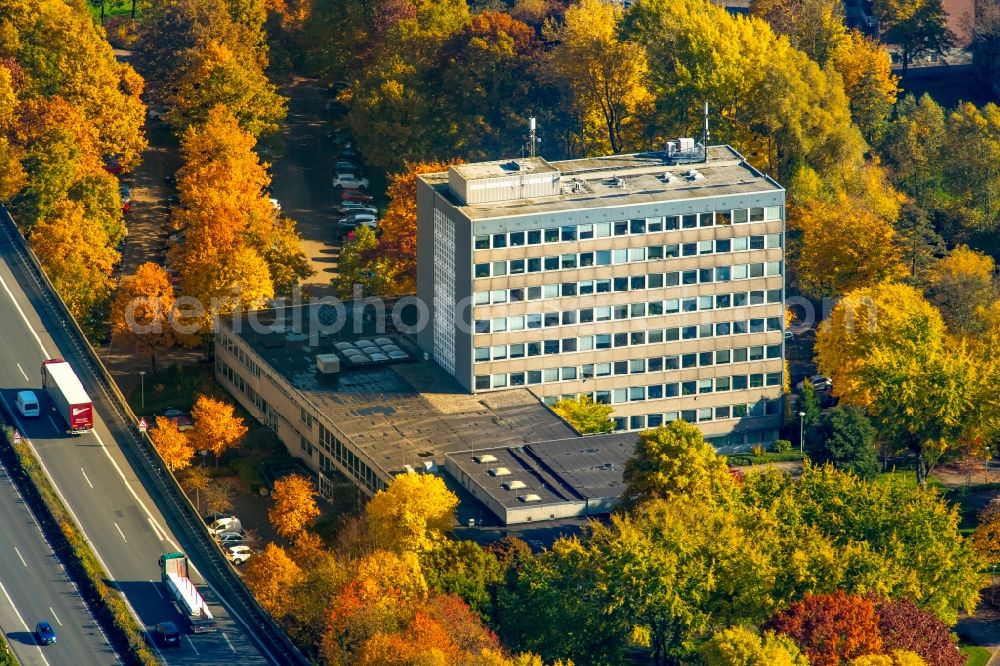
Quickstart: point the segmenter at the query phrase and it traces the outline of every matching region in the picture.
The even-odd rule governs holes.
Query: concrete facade
[[[551,404],[563,397],[586,395],[612,405],[619,430],[637,430],[680,418],[696,423],[718,447],[737,448],[775,439],[780,425],[783,371],[784,254],[784,190],[727,146],[712,146],[700,163],[673,165],[664,154],[640,154],[550,163],[538,158],[454,166],[447,172],[418,177],[418,297],[430,306],[430,324],[418,333],[418,345],[467,390],[477,394],[526,387]]]

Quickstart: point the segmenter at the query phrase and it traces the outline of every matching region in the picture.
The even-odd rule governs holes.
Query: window
[[[680,228],[680,221],[678,216],[666,216],[664,219],[664,230],[667,231],[676,230]]]
[[[490,300],[490,292],[486,291],[479,292],[474,292],[474,305],[484,305],[489,304]]]
[[[764,249],[765,245],[765,236],[749,236],[749,250],[760,250]]]
[[[737,363],[746,362],[748,357],[747,352],[747,348],[742,348],[738,348],[732,349],[732,362]]]
[[[629,234],[642,234],[646,232],[646,219],[634,219],[629,221]]]
[[[732,418],[741,418],[746,417],[748,412],[747,407],[744,403],[739,405],[732,405]]]
[[[646,259],[651,260],[661,260],[664,256],[663,249],[663,245],[656,245],[654,246],[648,246],[646,249]]]
[[[686,229],[695,228],[698,226],[698,216],[695,214],[690,214],[682,216],[682,228]]]
[[[768,234],[766,237],[766,246],[769,248],[780,248],[782,245],[780,232],[775,234]]]
[[[516,247],[525,245],[525,232],[511,232],[509,235],[509,245],[512,247]]]
[[[747,389],[748,384],[746,375],[738,375],[731,378],[732,382],[732,386],[733,390],[743,390]]]
[[[493,276],[501,276],[506,275],[506,262],[502,261],[496,261],[492,263],[491,272]]]
[[[759,388],[763,387],[764,383],[764,375],[761,373],[754,373],[749,376],[749,382],[750,388]]]
[[[525,290],[521,288],[514,288],[509,290],[509,298],[510,302],[523,302],[525,299]]]
[[[594,265],[594,252],[585,252],[579,254],[579,267],[588,267]],[[566,267],[564,264],[564,268]]]
[[[476,375],[475,378],[475,390],[484,390],[490,388],[490,375]]]
[[[766,273],[768,276],[781,275],[781,261],[774,261],[766,263]]]
[[[491,320],[475,320],[475,333],[491,333]]]
[[[720,322],[715,325],[715,336],[726,336],[730,335],[731,328],[731,324],[728,322]]]
[[[525,356],[525,343],[519,343],[517,344],[511,344],[509,347],[509,358],[513,359],[522,358]]]
[[[525,271],[525,260],[521,259],[522,260],[512,260],[510,263],[510,275],[523,274]]]
[[[561,229],[561,240],[565,242],[566,241],[575,241],[577,238],[577,228],[574,226],[563,226]]]
[[[715,308],[727,308],[731,306],[731,294],[719,294],[715,296]]]
[[[767,386],[781,386],[781,372],[774,372],[772,373],[767,373],[766,378],[766,382]]]
[[[659,232],[663,230],[663,217],[656,217],[652,218],[646,218],[646,225],[647,233],[652,233]]]
[[[714,215],[711,211],[706,213],[701,213],[699,216],[699,225],[702,227],[709,227],[714,225]]]
[[[503,360],[507,358],[507,349],[505,345],[498,345],[491,348],[491,358],[494,360]]]
[[[629,401],[640,401],[645,400],[646,396],[646,391],[644,386],[640,386],[636,387],[629,387]]]
[[[655,384],[647,387],[647,398],[651,400],[660,399],[663,397],[663,384]]]
[[[618,221],[613,223],[613,232],[615,236],[620,236],[627,235],[628,231],[628,221]]]
[[[696,353],[689,353],[681,355],[681,364],[684,369],[697,367],[697,361],[698,357]]]
[[[616,404],[623,403],[627,401],[627,389],[621,388],[623,389],[614,389],[612,392],[612,402]]]
[[[715,389],[717,392],[726,391],[730,390],[731,383],[731,379],[727,376],[728,377],[717,377],[715,380]]]
[[[732,222],[732,216],[731,212],[727,210],[728,211],[716,211],[716,225],[730,225]]]
[[[600,250],[595,253],[595,261],[596,265],[601,266],[611,265],[612,259],[612,255],[611,251],[607,250]]]
[[[566,366],[561,369],[561,380],[573,380],[577,378],[577,366]]]
[[[594,231],[594,238],[603,238],[611,236],[611,223],[596,223],[593,225]]]
[[[544,243],[553,243],[559,241],[559,228],[549,228],[544,230]]]
[[[679,256],[679,244],[668,244],[664,246],[664,254],[666,258],[675,258]]]
[[[484,362],[490,360],[490,347],[475,347],[475,362]]]
[[[597,334],[595,337],[595,345],[596,349],[611,349],[611,334]]]
[[[747,209],[737,209],[732,211],[732,219],[734,224],[739,224],[748,222]]]
[[[476,250],[485,249],[490,249],[490,239],[489,235],[476,235],[474,239],[474,246]]]
[[[669,383],[664,385],[664,397],[668,398],[679,397],[679,383]]]
[[[507,386],[507,378],[506,374],[495,374],[491,376],[491,382],[492,388],[502,388]]]
[[[715,267],[715,282],[727,282],[731,280],[731,267]]]
[[[484,278],[490,276],[490,263],[477,263],[475,266],[475,278]]]
[[[696,284],[698,279],[698,270],[688,270],[682,272],[681,277],[682,284],[687,285]]]
[[[542,240],[542,230],[533,230],[527,232],[527,245],[536,245],[541,244]]]
[[[770,207],[765,207],[764,211],[766,220],[781,220],[781,206],[772,206]]]
[[[683,243],[682,246],[682,255],[686,257],[689,256],[693,256],[697,255],[698,251],[698,243]]]
[[[721,240],[715,240],[715,253],[727,253],[731,251],[732,244],[730,239],[725,239]]]
[[[594,238],[593,225],[589,224],[584,225],[579,225],[578,228],[579,240],[586,240]]]
[[[526,268],[528,273],[540,272],[542,269],[542,258],[530,258],[526,260]]]
[[[562,339],[562,352],[564,353],[573,352],[577,351],[577,340],[574,336],[573,338],[566,338]]]
[[[726,419],[730,418],[730,406],[721,406],[715,408],[715,419]]]
[[[572,282],[567,283],[562,283],[560,293],[564,297],[577,295],[577,284]]]
[[[704,367],[713,365],[713,352],[709,351],[704,352],[699,352],[699,366]]]
[[[537,384],[541,383],[542,379],[542,372],[539,370],[530,370],[526,372],[527,376],[527,384]]]
[[[506,248],[506,234],[500,233],[498,234],[493,234],[492,239],[492,247],[496,249],[497,248]]]
[[[679,356],[674,355],[664,357],[664,368],[667,370],[675,370],[679,369]]]
[[[761,207],[757,208],[751,208],[749,212],[749,216],[750,222],[758,222],[764,220],[764,208]]]
[[[717,365],[730,363],[731,355],[731,350],[725,349],[727,350],[717,350],[715,353],[715,364]]]
[[[713,379],[709,378],[707,379],[703,379],[697,380],[698,386],[698,394],[708,393],[712,393],[714,387],[714,383]]]
[[[764,359],[764,346],[751,346],[748,351],[748,357],[750,361],[758,361]]]
[[[664,283],[664,275],[660,273],[654,273],[646,276],[646,284],[648,289],[653,289],[662,288]]]
[[[697,391],[697,381],[686,381],[681,383],[681,395],[687,396],[690,395],[695,395]]]

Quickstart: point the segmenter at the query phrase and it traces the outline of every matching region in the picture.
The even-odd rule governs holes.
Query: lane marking
[[[60,431],[60,429],[58,425],[51,415],[52,414],[48,414],[48,419],[52,425],[54,430],[58,432]]]
[[[30,331],[47,359],[51,357],[41,340],[38,334],[33,327],[8,286],[0,275],[0,283],[11,299],[12,302],[24,321],[29,331]]]
[[[114,525],[124,541],[127,543],[127,540],[124,534],[121,529],[117,523],[118,522],[114,522]]]
[[[13,548],[21,561],[24,567],[28,567],[28,565],[16,546]]]
[[[81,467],[80,469],[83,476],[85,480],[92,490],[94,487],[93,485],[86,474],[84,470],[85,469]]]
[[[47,660],[41,650],[41,646],[37,644],[37,638],[32,630],[28,627],[3,584],[0,581],[0,591],[2,591],[25,631],[31,634],[33,640],[36,641],[35,648],[39,651],[39,655],[42,661],[48,666],[50,666]]]
[[[164,595],[160,592],[159,588],[156,583],[156,582],[150,579],[149,581],[150,583],[154,588],[154,589],[160,597],[161,599],[165,599]]]
[[[21,363],[16,364],[19,370],[24,377],[26,381],[30,381],[29,377],[20,364]]]
[[[63,624],[51,606],[48,607],[53,617],[59,625],[59,626],[63,626]]]
[[[160,541],[164,541],[164,537],[153,520],[151,518],[147,518],[148,521],[154,532]]]
[[[191,648],[195,651],[196,655],[200,656],[200,653],[195,646],[189,635],[185,634],[185,636],[189,642],[191,646]]]
[[[225,640],[231,650],[234,654],[238,652],[236,650],[225,632],[222,632],[222,636]]]

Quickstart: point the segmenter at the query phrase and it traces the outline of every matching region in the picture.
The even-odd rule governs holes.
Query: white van
[[[213,521],[208,528],[211,534],[218,535],[224,532],[231,531],[238,532],[242,530],[241,520],[234,516],[222,518]]]
[[[23,417],[30,418],[39,417],[40,413],[39,402],[36,395],[33,391],[21,391],[17,393],[15,402],[17,409]]]

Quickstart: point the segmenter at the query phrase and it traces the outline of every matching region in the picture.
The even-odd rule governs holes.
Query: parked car
[[[343,190],[341,193],[341,201],[344,202],[348,201],[365,202],[371,202],[375,199],[372,195],[355,190]]]
[[[377,215],[378,211],[375,207],[365,202],[351,201],[343,201],[338,207],[337,211],[346,216],[356,213],[367,213],[373,215]]]
[[[794,340],[794,335],[792,331],[790,330],[785,330],[783,334],[783,338],[785,342],[790,342]]]
[[[332,182],[335,188],[350,189],[367,189],[369,185],[368,179],[362,177],[360,178],[352,174],[344,173],[337,173]]]
[[[161,415],[165,417],[176,425],[179,431],[184,431],[193,429],[194,423],[190,414],[173,408],[164,409]]]
[[[180,632],[177,626],[173,622],[165,621],[157,624],[151,631],[153,638],[157,644],[163,647],[180,647]]]
[[[120,186],[119,190],[123,208],[123,212],[128,213],[130,210],[130,204],[132,199],[131,192],[131,188],[124,184]]]
[[[57,640],[56,632],[50,623],[46,621],[41,621],[36,624],[34,632],[39,644],[44,645],[56,644]]]
[[[353,173],[360,170],[360,166],[353,162],[345,159],[335,161],[334,168],[335,172],[344,172]]]
[[[832,388],[832,380],[822,375],[813,375],[796,384],[796,390],[803,390],[806,381],[810,382],[815,391],[826,391]]]
[[[243,542],[245,538],[244,533],[233,531],[226,531],[215,535],[220,544],[227,545],[237,545]]]
[[[113,156],[106,156],[104,159],[104,163],[103,168],[110,173],[117,176],[121,174],[123,170],[123,168],[118,158]]]
[[[346,81],[341,80],[337,80],[330,83],[327,88],[328,94],[335,96],[341,92],[349,89],[352,87],[350,83]]]
[[[208,527],[209,531],[214,535],[221,534],[227,532],[242,532],[242,525],[240,519],[234,516],[229,517],[221,518],[211,523]]]
[[[226,556],[235,566],[243,563],[253,555],[253,551],[248,545],[237,545],[226,547]]]
[[[338,220],[337,226],[340,233],[344,234],[355,229],[360,226],[366,226],[373,229],[376,228],[378,220],[377,216],[369,213],[355,213]]]
[[[236,516],[232,513],[226,512],[214,512],[203,517],[204,522],[209,525],[218,520],[223,519],[229,518],[233,518]]]
[[[269,200],[273,207],[275,211],[281,211],[282,209],[281,204],[279,200],[275,198],[269,198]]]
[[[333,100],[327,102],[324,106],[325,113],[333,115],[341,115],[345,114],[350,110],[348,105],[339,101]]]
[[[336,157],[339,160],[356,160],[360,158],[360,154],[353,144],[348,143],[344,145]]]

